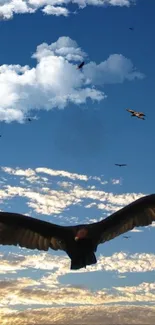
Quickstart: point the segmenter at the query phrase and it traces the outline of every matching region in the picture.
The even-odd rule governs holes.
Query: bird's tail
[[[94,253],[95,252],[90,252],[92,253],[85,255],[87,256],[81,256],[80,258],[76,259],[71,259],[71,268],[72,270],[76,270],[84,267],[86,268],[87,264],[88,265],[96,264],[97,262],[96,257]]]

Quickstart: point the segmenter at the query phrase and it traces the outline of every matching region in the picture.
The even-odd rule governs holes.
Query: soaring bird
[[[84,66],[85,62],[83,61],[82,63],[78,65],[77,69],[80,69]]]
[[[123,167],[127,166],[127,164],[115,164],[115,166]]]
[[[38,119],[37,116],[33,116],[33,117],[30,116],[25,119],[29,122],[30,122],[34,120],[37,120]]]
[[[126,109],[130,114],[131,112],[131,117],[135,117],[134,116],[140,119],[141,119],[145,120],[144,116],[146,115],[142,112],[137,112],[133,110],[127,109]]]
[[[129,27],[129,29],[133,31],[135,29],[133,27]]]
[[[135,227],[150,225],[155,219],[155,193],[141,198],[137,200],[116,212],[102,221],[90,224],[84,224],[73,226],[62,226],[54,224],[23,215],[14,213],[0,212],[0,244],[5,245],[18,245],[30,249],[35,249],[47,251],[50,248],[54,250],[62,250],[66,252],[71,260],[71,269],[79,269],[96,263],[97,261],[94,253],[96,252],[98,245],[107,241],[114,239],[114,238],[131,230]]]

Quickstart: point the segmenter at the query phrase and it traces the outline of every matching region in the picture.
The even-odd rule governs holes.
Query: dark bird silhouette
[[[96,263],[97,261],[94,253],[96,252],[98,245],[107,241],[114,239],[114,238],[131,230],[135,227],[150,225],[155,219],[155,193],[141,198],[137,200],[116,212],[102,221],[90,224],[84,224],[73,226],[62,226],[54,224],[23,215],[14,213],[4,212],[0,212],[0,244],[5,245],[17,245],[31,249],[35,249],[47,251],[50,248],[54,250],[62,250],[67,253],[71,260],[71,269],[79,269]]]
[[[129,29],[133,31],[135,29],[133,27],[129,27]]]
[[[127,164],[115,164],[115,166],[123,167],[127,166]]]
[[[125,109],[130,113],[131,113],[131,117],[135,117],[134,116],[140,119],[141,119],[145,120],[144,116],[147,116],[142,112],[137,112],[133,110],[129,109]]]
[[[26,120],[30,122],[34,120],[38,120],[37,116],[32,116],[34,117],[27,117]]]
[[[77,69],[82,69],[83,65],[84,67],[85,62],[83,61],[82,63],[78,65]]]
[[[131,236],[123,236],[123,238],[127,239],[131,238]]]

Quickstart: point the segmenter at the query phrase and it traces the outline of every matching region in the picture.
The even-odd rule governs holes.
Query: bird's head
[[[87,237],[88,231],[86,228],[81,228],[83,229],[78,230],[78,233],[77,231],[75,238],[74,236],[75,241],[78,241],[79,239],[83,239]]]

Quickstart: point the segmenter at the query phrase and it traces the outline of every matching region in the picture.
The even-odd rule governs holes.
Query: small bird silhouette
[[[77,69],[82,69],[83,65],[84,67],[85,62],[83,61],[82,63],[78,65]]]
[[[127,166],[127,164],[115,164],[115,166],[123,167]]]
[[[140,119],[141,119],[145,120],[144,116],[147,116],[142,112],[137,112],[133,110],[129,109],[125,109],[130,113],[131,113],[131,117],[135,117],[134,116]]]

